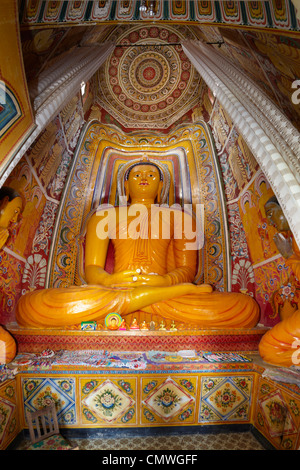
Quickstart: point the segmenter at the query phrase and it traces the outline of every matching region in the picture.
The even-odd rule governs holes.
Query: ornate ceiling
[[[98,103],[125,127],[130,128],[142,128],[163,129],[168,127],[199,102],[201,78],[184,53],[181,46],[181,41],[188,37],[193,37],[191,31],[187,28],[182,26],[175,29],[170,26],[162,26],[150,24],[146,24],[133,27],[125,26],[118,28],[109,39],[113,40],[117,45],[110,58],[98,72]]]
[[[183,52],[180,44],[185,39],[195,39],[211,44],[216,48],[222,43],[219,51],[255,81],[286,113],[293,123],[299,114],[299,109],[291,104],[291,85],[299,73],[299,38],[300,24],[291,0],[281,0],[269,2],[227,1],[188,1],[155,0],[155,17],[151,19],[139,9],[141,2],[137,0],[104,1],[46,0],[19,0],[19,15],[23,58],[29,86],[60,57],[72,55],[76,48],[113,41],[117,47],[97,74],[96,82],[97,104],[105,111],[103,119],[112,119],[126,129],[151,129],[163,131],[184,120],[191,120],[192,109],[201,103],[204,83]]]

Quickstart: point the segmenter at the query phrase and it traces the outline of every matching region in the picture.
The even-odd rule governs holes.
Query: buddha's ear
[[[124,185],[126,200],[128,203],[129,197],[129,187],[127,179],[125,182],[124,180]]]
[[[163,186],[163,181],[160,181],[159,188],[158,187],[157,203],[159,204],[161,203],[161,199]]]

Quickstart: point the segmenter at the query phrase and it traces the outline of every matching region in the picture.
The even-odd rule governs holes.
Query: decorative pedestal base
[[[9,330],[17,342],[18,346],[18,353],[29,352],[40,352],[48,348],[54,351],[63,350],[93,350],[122,351],[142,351],[161,350],[173,352],[185,349],[208,352],[214,352],[218,351],[227,352],[254,352],[258,351],[258,345],[267,328],[239,329],[191,330],[183,330],[175,332],[167,331],[143,331],[139,330],[131,331],[90,331],[68,330],[40,330],[15,327]]]

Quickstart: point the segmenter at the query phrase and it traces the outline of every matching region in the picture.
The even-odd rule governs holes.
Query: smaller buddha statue
[[[136,330],[139,329],[139,326],[136,318],[134,318],[130,326],[131,331],[132,330]]]
[[[2,187],[0,190],[0,250],[3,248],[10,234],[10,228],[12,224],[16,223],[22,210],[22,198],[14,189],[7,187]],[[8,331],[1,326],[0,327],[0,363],[5,364],[11,362],[14,358],[16,354],[16,345],[15,341]]]
[[[21,196],[13,189],[8,187],[2,187],[0,190],[0,249],[4,246],[10,234],[9,229],[13,223],[17,222],[19,216],[22,210],[23,205]]]
[[[289,367],[295,363],[295,354],[297,354],[297,344],[300,345],[300,310],[298,309],[285,317],[263,336],[259,345],[259,353],[264,361],[273,364],[281,366]],[[290,266],[296,278],[300,281],[300,251],[291,233],[288,222],[276,197],[272,197],[265,203],[265,213],[270,225],[273,225],[278,231],[274,238],[274,241],[279,251],[286,260],[285,264]]]
[[[113,317],[110,320],[108,327],[108,329],[113,330],[118,330],[119,328],[118,322],[117,318]]]
[[[141,323],[140,328],[140,330],[149,330],[148,326],[145,320]]]
[[[126,331],[127,329],[126,324],[124,319],[122,319],[122,321],[119,327],[119,330]]]

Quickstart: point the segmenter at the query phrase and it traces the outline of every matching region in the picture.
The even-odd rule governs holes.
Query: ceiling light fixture
[[[155,11],[156,2],[155,0],[151,1],[145,0],[141,0],[141,4],[139,8],[140,12],[145,14],[152,18],[154,17],[156,12]]]

